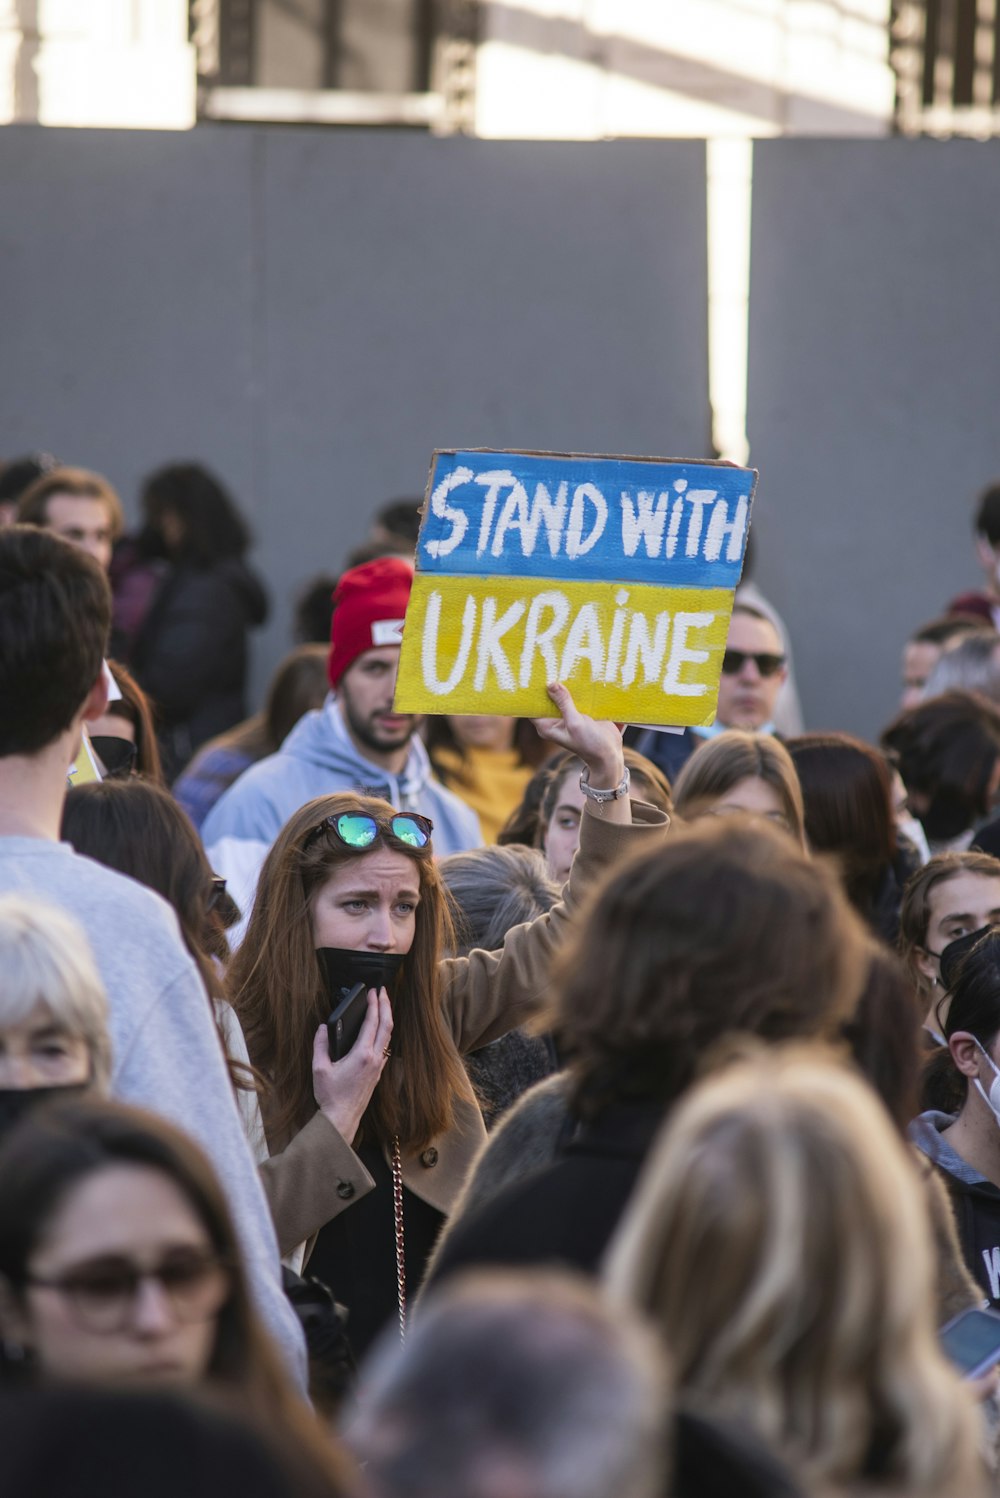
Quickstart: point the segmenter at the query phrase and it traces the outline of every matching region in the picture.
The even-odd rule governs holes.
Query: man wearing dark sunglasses
[[[709,728],[687,729],[681,734],[668,734],[644,729],[633,746],[656,763],[672,781],[701,742],[727,729],[739,729],[756,733],[773,733],[775,702],[788,673],[783,643],[774,624],[762,612],[739,602],[734,608],[722,666],[716,720]]]

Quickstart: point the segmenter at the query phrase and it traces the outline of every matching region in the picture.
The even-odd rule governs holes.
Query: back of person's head
[[[464,955],[476,948],[492,951],[502,946],[507,932],[513,927],[546,913],[559,898],[559,887],[549,876],[543,855],[536,849],[517,845],[501,846],[493,845],[451,855],[440,861],[439,872],[451,898],[453,923],[457,940],[456,955]]]
[[[124,516],[120,499],[116,491],[103,475],[83,468],[56,466],[46,469],[19,497],[17,518],[19,523],[43,527],[48,523],[48,502],[55,495],[65,495],[75,498],[95,499],[101,501],[106,508],[112,542],[120,537],[124,529]]]
[[[966,633],[946,646],[926,681],[923,694],[927,700],[953,690],[977,691],[995,702],[1000,698],[1000,636],[989,627]]]
[[[613,870],[582,911],[574,936],[556,963],[556,1027],[575,1065],[577,1110],[584,1114],[597,1112],[611,1100],[634,1096],[672,1103],[696,1078],[714,1044],[733,1034],[750,1034],[772,1042],[798,1037],[833,1037],[853,1012],[867,971],[867,939],[832,870],[804,855],[782,830],[708,817]]]
[[[321,574],[305,584],[300,591],[295,601],[293,634],[295,639],[302,644],[321,643],[328,646],[331,634],[333,607],[333,596],[339,580],[337,575]]]
[[[867,915],[877,884],[897,853],[890,772],[883,756],[861,740],[844,733],[811,733],[789,741],[788,750],[796,770],[804,801],[806,834],[812,851],[835,855],[851,901]]]
[[[37,452],[9,460],[0,467],[0,506],[5,507],[17,506],[23,493],[37,480],[50,470],[59,466],[56,459],[49,453]]]
[[[280,1441],[272,1425],[253,1424],[220,1400],[173,1393],[107,1389],[46,1387],[28,1389],[0,1396],[0,1448],[4,1456],[4,1498],[180,1498],[221,1498],[238,1493],[241,1498],[346,1498],[358,1490],[346,1459],[330,1441],[325,1452],[315,1442],[307,1454],[297,1442]]]
[[[782,806],[787,827],[800,845],[805,846],[804,813],[801,789],[794,765],[785,747],[773,736],[737,730],[727,730],[701,744],[681,769],[674,786],[674,799],[678,816],[690,821],[708,811],[717,800],[745,780],[761,779],[776,791]]]
[[[111,619],[111,600],[107,580],[97,563],[71,544],[32,526],[15,525],[0,531],[0,757],[37,754],[70,728],[100,676]]]
[[[594,1288],[572,1277],[542,1272],[515,1274],[495,1272],[466,1275],[423,1303],[403,1345],[383,1340],[362,1372],[360,1403],[347,1423],[346,1440],[362,1462],[373,1498],[652,1498],[662,1492],[666,1386],[662,1364],[647,1332],[631,1314],[608,1310]]]
[[[921,1041],[923,1016],[915,985],[901,961],[878,940],[870,943],[868,971],[855,1011],[842,1030],[852,1058],[879,1096],[902,1136],[919,1109],[920,1075],[924,1052]]]
[[[0,1032],[23,1023],[39,1008],[50,1016],[56,1035],[84,1041],[90,1061],[90,1087],[99,1094],[108,1092],[112,1065],[107,996],[82,926],[66,912],[40,898],[14,893],[0,895]]]
[[[932,1245],[924,1196],[912,1156],[869,1087],[824,1053],[763,1054],[727,1068],[695,1089],[673,1113],[652,1153],[610,1253],[608,1279],[617,1300],[654,1316],[675,1371],[679,1396],[747,1423],[811,1481],[917,1495],[977,1492],[979,1471],[974,1407],[956,1371],[947,1364],[936,1337]]]
[[[985,538],[993,548],[1000,545],[1000,485],[995,484],[986,488],[979,497],[974,519],[975,533]]]
[[[958,836],[989,812],[1000,754],[1000,709],[981,695],[955,690],[926,701],[900,714],[883,733],[881,743],[898,769],[908,794],[911,809],[932,841],[944,841]]]
[[[919,644],[944,645],[970,634],[979,634],[984,632],[984,621],[979,615],[964,615],[960,613],[942,615],[919,626],[908,638],[910,643]]]
[[[382,505],[373,518],[371,529],[371,540],[378,542],[393,541],[400,551],[412,552],[416,546],[419,530],[423,500],[418,498],[397,498]]]
[[[309,643],[296,647],[280,662],[269,685],[264,710],[267,737],[271,753],[279,747],[295,725],[306,712],[322,705],[328,691],[327,672],[328,648],[325,644]]]
[[[214,902],[213,873],[199,839],[185,813],[164,787],[138,777],[93,782],[71,788],[65,799],[61,834],[78,852],[157,891],[175,909],[187,947],[196,958],[215,951],[218,943],[211,914]]]
[[[143,483],[142,501],[145,518],[154,529],[162,534],[175,558],[204,569],[227,558],[241,558],[250,547],[250,532],[231,495],[214,474],[197,462],[181,462],[166,465],[148,476]],[[178,539],[172,538],[176,526]]]

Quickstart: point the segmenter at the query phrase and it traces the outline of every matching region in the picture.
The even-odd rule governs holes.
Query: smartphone
[[[1000,1361],[1000,1314],[991,1310],[969,1309],[956,1316],[940,1329],[939,1336],[944,1352],[965,1378],[974,1379],[986,1373]]]
[[[342,998],[327,1020],[330,1059],[337,1062],[344,1057],[356,1042],[367,1013],[367,984],[359,982],[349,989],[341,990]]]

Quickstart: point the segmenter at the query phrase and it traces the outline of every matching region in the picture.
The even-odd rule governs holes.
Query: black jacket
[[[594,1122],[579,1126],[554,1162],[509,1185],[454,1228],[445,1241],[427,1283],[436,1283],[458,1269],[479,1265],[563,1265],[594,1274],[631,1195],[644,1160],[665,1114],[661,1103],[631,1103],[612,1106]]]
[[[139,682],[157,707],[157,721],[168,777],[178,772],[202,743],[234,726],[246,716],[245,692],[248,666],[248,631],[266,620],[268,599],[260,582],[241,560],[232,557],[206,569],[183,564],[170,569],[135,640],[131,664]]]

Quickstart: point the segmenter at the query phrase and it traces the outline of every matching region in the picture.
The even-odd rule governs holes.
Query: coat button
[[[337,1187],[337,1196],[343,1200],[350,1200],[355,1194],[355,1186],[349,1181],[340,1181]]]
[[[437,1164],[439,1158],[437,1149],[433,1145],[424,1151],[420,1157],[421,1164],[426,1168],[431,1168]]]

